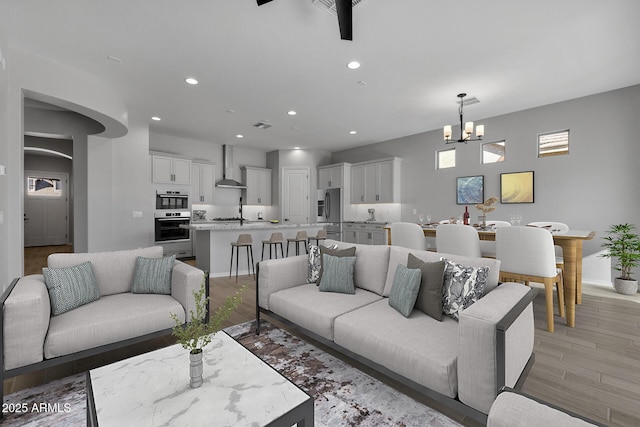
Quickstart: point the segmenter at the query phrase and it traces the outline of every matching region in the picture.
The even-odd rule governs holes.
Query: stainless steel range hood
[[[216,183],[216,187],[220,188],[247,189],[246,185],[243,184],[233,179],[233,174],[232,170],[233,166],[233,147],[227,147],[227,145],[222,145],[223,169],[223,179]]]

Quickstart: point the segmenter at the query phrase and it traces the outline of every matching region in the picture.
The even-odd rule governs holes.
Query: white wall
[[[10,49],[2,42],[0,33],[0,46],[6,59],[6,71],[0,70],[0,135],[2,141],[0,152],[0,164],[7,165],[7,176],[0,178],[0,182],[3,190],[0,197],[0,209],[4,214],[4,223],[0,228],[0,283],[5,289],[12,278],[21,276],[23,272],[23,137],[24,133],[23,100],[26,96],[42,101],[56,104],[97,120],[104,125],[104,134],[114,138],[124,135],[127,130],[127,109],[123,98],[117,91],[92,77],[55,61],[14,49]],[[78,154],[74,149],[74,158],[86,156],[82,151],[86,149],[86,145],[80,145]],[[83,172],[76,170],[74,164],[74,176],[81,176]],[[82,218],[75,217],[76,225]]]
[[[640,120],[640,85],[496,117],[483,119],[471,116],[472,108],[468,109],[465,118],[485,125],[486,133],[485,141],[507,140],[506,159],[503,163],[480,165],[480,143],[456,144],[457,164],[453,169],[435,170],[435,151],[447,147],[442,140],[441,129],[371,145],[333,153],[332,162],[356,162],[393,156],[402,157],[402,221],[417,221],[412,212],[414,208],[419,212],[430,212],[434,220],[462,215],[465,207],[456,205],[455,194],[456,176],[485,175],[485,196],[499,195],[500,173],[534,170],[535,174],[535,204],[498,205],[496,211],[490,214],[490,218],[509,220],[511,213],[521,213],[524,222],[546,220],[565,222],[573,229],[594,230],[597,234],[595,239],[584,243],[584,256],[599,251],[604,231],[613,223],[630,222],[640,227],[640,191],[636,190],[640,178],[640,169],[637,164],[640,154],[637,132],[637,127]],[[570,154],[539,159],[536,154],[536,134],[570,128]],[[471,209],[473,219],[477,214],[477,210]]]
[[[10,270],[9,265],[10,260],[9,255],[10,242],[9,239],[9,223],[8,218],[9,206],[12,201],[10,197],[8,177],[0,175],[0,216],[2,220],[0,223],[0,287],[3,291],[9,284],[16,270]],[[9,167],[9,146],[8,117],[8,72],[0,67],[0,166]],[[4,56],[7,52],[7,47],[0,27],[0,49]]]
[[[149,146],[148,126],[131,120],[129,127],[129,132],[125,137],[110,139],[93,136],[89,137],[88,169],[89,205],[88,219],[89,239],[89,252],[137,248],[153,245],[154,241],[153,231],[154,223],[153,215],[155,199],[150,177]],[[143,212],[141,218],[133,218],[133,211]]]

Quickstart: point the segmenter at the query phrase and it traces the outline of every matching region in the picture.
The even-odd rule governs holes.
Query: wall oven
[[[188,241],[190,240],[190,230],[179,226],[183,225],[189,225],[190,223],[191,216],[189,211],[165,211],[161,210],[155,212],[155,241],[157,244]]]

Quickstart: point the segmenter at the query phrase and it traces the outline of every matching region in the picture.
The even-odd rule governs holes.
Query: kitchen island
[[[239,222],[201,222],[180,226],[192,230],[195,238],[195,248],[196,266],[204,271],[208,271],[211,277],[221,277],[229,274],[231,255],[231,243],[237,241],[239,234],[252,234],[254,260],[255,264],[261,260],[262,240],[268,240],[273,232],[282,232],[285,240],[283,245],[285,256],[287,251],[287,238],[293,238],[298,231],[306,231],[308,236],[315,236],[319,230],[323,228],[324,224],[292,224],[272,223],[268,221],[244,221],[243,226]],[[239,269],[239,274],[248,274],[245,249],[240,249],[239,256],[240,260]],[[265,245],[265,259],[269,258],[269,246]],[[295,255],[295,243],[291,243],[290,252]],[[233,271],[235,272],[235,259]],[[301,245],[301,250],[305,253]]]

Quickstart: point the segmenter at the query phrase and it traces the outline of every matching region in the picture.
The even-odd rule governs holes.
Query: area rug
[[[460,424],[362,372],[346,363],[283,330],[263,321],[260,336],[255,336],[255,322],[249,322],[231,327],[224,330],[239,342],[314,398],[315,408],[315,426],[419,426],[452,427]],[[30,426],[86,426],[85,373],[75,375],[5,396],[3,407],[4,415],[1,425],[15,427]],[[212,425],[215,425],[215,418],[212,414]]]

